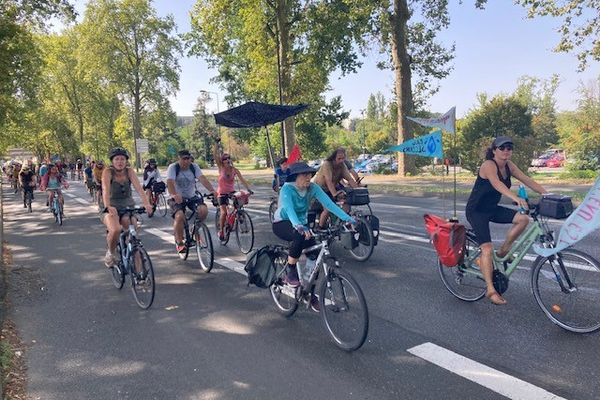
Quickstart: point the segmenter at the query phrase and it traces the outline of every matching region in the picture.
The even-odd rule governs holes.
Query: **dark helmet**
[[[147,162],[149,165],[153,165],[156,166],[157,164],[156,160],[154,158],[150,158],[152,159],[147,160]]]
[[[108,155],[110,160],[112,161],[115,156],[120,156],[118,155],[125,156],[128,161],[129,157],[129,154],[127,150],[121,147],[116,147],[111,150],[110,151]]]

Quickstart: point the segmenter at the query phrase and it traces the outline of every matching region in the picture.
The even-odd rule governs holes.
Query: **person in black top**
[[[476,180],[466,206],[466,216],[474,231],[481,250],[480,267],[486,283],[487,288],[486,295],[492,303],[499,305],[506,304],[506,300],[496,291],[493,285],[493,246],[490,233],[489,223],[513,224],[507,235],[506,239],[497,252],[498,257],[504,257],[517,237],[524,231],[529,221],[529,216],[519,213],[515,210],[498,205],[502,194],[511,199],[524,209],[529,209],[526,200],[519,198],[516,193],[510,190],[512,176],[536,192],[542,194],[547,192],[542,186],[526,175],[510,160],[514,146],[511,138],[507,136],[498,136],[486,151],[486,161],[480,166]]]

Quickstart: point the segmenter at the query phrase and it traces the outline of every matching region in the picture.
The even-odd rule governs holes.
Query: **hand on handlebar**
[[[302,225],[296,225],[294,228],[308,240],[312,235],[310,231],[306,226]]]

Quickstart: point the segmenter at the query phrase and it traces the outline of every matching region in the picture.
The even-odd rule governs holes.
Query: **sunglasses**
[[[226,158],[222,158],[222,161],[226,161],[231,159],[228,157],[224,157]]]
[[[507,151],[512,151],[513,149],[513,145],[509,144],[505,145],[498,146],[498,149],[502,151],[509,150]]]
[[[184,156],[180,158],[183,160],[190,160],[191,158],[191,156]]]

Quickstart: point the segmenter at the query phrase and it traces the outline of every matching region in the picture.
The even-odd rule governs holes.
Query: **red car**
[[[559,155],[555,155],[547,160],[546,163],[546,167],[553,168],[558,168],[564,166],[564,164],[565,160],[563,156]]]

